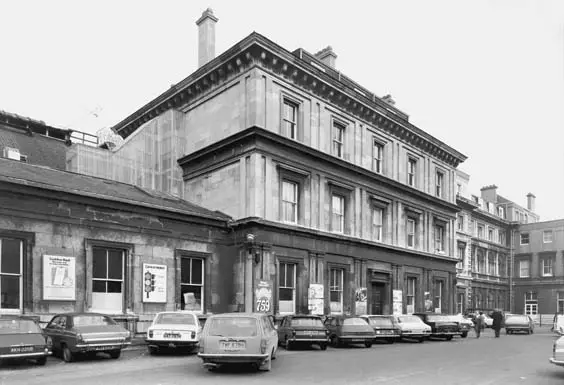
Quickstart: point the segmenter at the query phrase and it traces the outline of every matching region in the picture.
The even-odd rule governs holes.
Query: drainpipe
[[[514,234],[515,230],[512,226],[511,230],[510,243],[510,257],[509,280],[509,309],[511,313],[514,313],[514,291],[513,287],[514,283],[513,281],[514,271]]]

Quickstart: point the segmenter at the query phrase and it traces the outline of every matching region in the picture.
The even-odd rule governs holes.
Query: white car
[[[146,341],[150,355],[156,354],[161,349],[174,349],[181,348],[193,350],[198,349],[201,330],[201,327],[197,315],[191,312],[182,311],[158,312],[147,332]]]
[[[551,358],[549,359],[550,363],[560,366],[564,366],[564,336],[562,336],[553,342],[553,353]]]
[[[555,320],[553,323],[553,331],[559,335],[561,336],[564,335],[564,315],[557,315]]]
[[[414,339],[422,343],[426,339],[431,335],[431,327],[424,323],[419,317],[411,315],[402,315],[394,317],[394,322],[400,330],[400,338],[405,339],[403,338]]]

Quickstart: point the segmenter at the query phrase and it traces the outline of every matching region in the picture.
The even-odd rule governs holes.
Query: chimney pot
[[[335,64],[337,56],[334,52],[331,46],[327,46],[327,47],[314,54],[315,57],[326,65],[332,68],[335,68]]]
[[[536,196],[534,194],[530,193],[528,193],[527,196],[527,209],[530,211],[534,212],[535,210],[535,200]]]
[[[215,25],[219,19],[213,14],[212,8],[207,8],[202,14],[202,16],[195,22],[199,29],[198,34],[198,67],[201,67],[210,61],[215,58]]]

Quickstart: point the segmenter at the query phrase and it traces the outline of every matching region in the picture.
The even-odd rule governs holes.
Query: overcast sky
[[[526,207],[526,193],[533,192],[537,197],[537,211],[543,220],[564,218],[564,0],[373,1],[282,1],[207,1],[85,1],[0,1],[2,48],[0,60],[0,109],[42,120],[49,124],[90,132],[113,125],[197,69],[197,20],[205,8],[212,7],[219,20],[216,31],[216,54],[221,53],[253,31],[258,32],[289,50],[301,47],[312,53],[330,44],[338,56],[336,64],[339,70],[378,95],[392,94],[398,108],[409,114],[412,123],[469,157],[459,168],[471,175],[471,188],[476,195],[482,186],[496,184],[501,195]]]

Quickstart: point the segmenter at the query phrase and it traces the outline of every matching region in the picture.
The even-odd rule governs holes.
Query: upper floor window
[[[416,181],[416,173],[417,161],[413,158],[409,157],[411,158],[408,158],[407,169],[407,182],[409,186],[413,186],[414,188]]]
[[[407,220],[406,236],[407,234],[407,247],[410,248],[414,248],[415,246],[415,237],[416,223],[415,219],[409,218]]]
[[[530,273],[530,261],[528,260],[520,260],[519,263],[519,276],[520,278],[524,278],[529,277]]]
[[[525,245],[529,244],[529,234],[527,233],[521,233],[520,236],[520,243],[521,245]]]
[[[332,231],[343,233],[344,231],[345,209],[345,199],[342,195],[333,194],[331,203],[332,219],[331,221]]]
[[[552,230],[546,230],[544,231],[543,232],[543,243],[551,243],[553,238],[553,234]]]
[[[505,219],[505,211],[503,207],[501,206],[499,206],[498,209],[498,216],[501,218]]]
[[[477,230],[478,228],[477,235],[480,238],[484,238],[484,226],[480,224],[478,224]]]
[[[442,172],[438,171],[436,173],[435,195],[438,197],[442,197],[444,195],[443,194],[444,174]]]
[[[500,231],[499,234],[499,243],[503,245],[507,244],[506,243],[506,237],[504,232]]]
[[[283,122],[282,134],[287,137],[295,140],[297,139],[298,121],[298,104],[284,98],[283,105],[283,115],[282,124]]]
[[[488,228],[488,239],[489,241],[493,241],[494,239],[494,230],[492,228]]]
[[[373,171],[377,173],[382,173],[383,161],[383,157],[384,145],[375,139],[373,141]]]
[[[298,219],[298,183],[292,182],[287,180],[283,180],[282,185],[282,221],[290,223],[297,223]]]
[[[334,120],[333,125],[333,148],[332,146],[333,155],[343,159],[344,156],[344,143],[345,125]]]
[[[463,231],[464,229],[464,216],[462,214],[458,214],[457,219],[457,226],[458,230]]]
[[[443,225],[439,225],[437,224],[434,229],[435,241],[435,251],[440,252],[442,252],[441,253],[445,251],[445,228]]]
[[[544,258],[541,260],[542,268],[542,276],[545,277],[549,277],[553,276],[553,262],[552,258]]]
[[[384,211],[383,209],[378,207],[374,207],[372,211],[372,223],[373,239],[377,241],[381,241],[383,236],[383,215]]]
[[[515,210],[515,216],[514,220],[516,221],[520,221],[520,215],[519,211]]]
[[[528,223],[528,216],[526,213],[524,216],[524,222],[527,223]]]
[[[457,194],[461,194],[462,192],[462,186],[459,182],[457,185]]]

